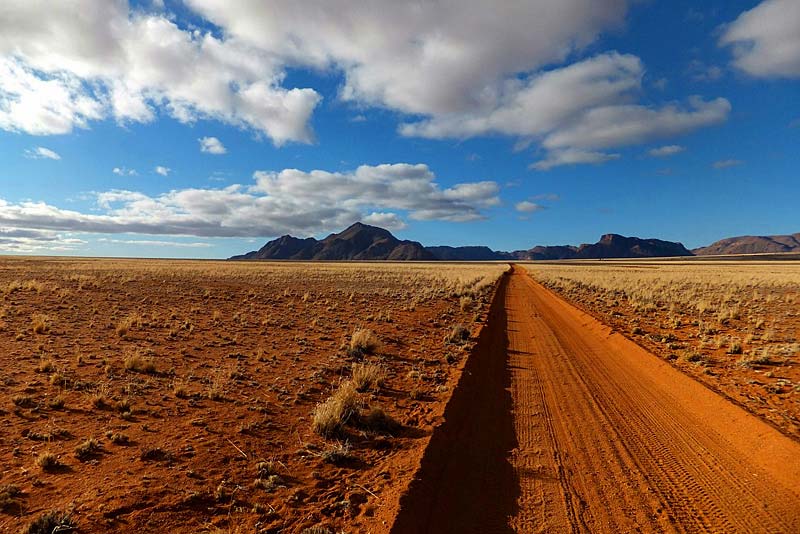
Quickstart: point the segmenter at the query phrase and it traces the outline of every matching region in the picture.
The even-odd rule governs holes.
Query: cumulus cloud
[[[678,145],[666,145],[660,147],[654,148],[648,151],[648,154],[653,157],[668,157],[685,151],[685,147]]]
[[[476,112],[442,115],[401,126],[400,131],[403,135],[433,138],[462,137],[492,133],[512,135],[531,140],[538,139],[547,151],[546,158],[534,164],[533,169],[546,170],[559,165],[597,163],[616,159],[618,155],[598,152],[597,149],[625,146],[677,135],[724,121],[730,112],[730,103],[724,98],[707,101],[697,96],[689,97],[687,106],[673,103],[658,107],[629,103],[640,90],[644,70],[639,58],[629,55],[607,53],[540,74],[525,81],[516,80],[508,82],[492,107]]]
[[[734,21],[725,27],[719,42],[721,46],[731,46],[734,58],[733,64],[739,69],[754,77],[800,77],[800,3],[796,0],[765,0],[752,9],[744,12]]]
[[[544,210],[547,208],[540,204],[534,202],[528,201],[522,201],[515,204],[515,209],[520,212],[525,213],[532,213]]]
[[[724,97],[708,101],[693,95],[688,102],[688,109],[676,104],[671,104],[658,108],[651,108],[638,105],[615,105],[598,107],[587,111],[580,118],[569,125],[554,132],[546,137],[542,145],[549,149],[563,149],[577,147],[588,149],[606,148],[646,142],[655,139],[686,133],[700,127],[720,123],[726,119],[731,109],[730,103]]]
[[[712,164],[713,168],[718,169],[723,169],[738,166],[743,164],[744,162],[740,160],[734,159],[728,159],[722,160],[717,161]]]
[[[281,87],[285,67],[270,52],[252,47],[235,38],[217,37],[209,32],[181,27],[167,14],[132,10],[126,0],[78,0],[74,2],[51,2],[44,0],[6,0],[0,13],[0,128],[38,135],[69,133],[74,128],[87,128],[92,121],[112,116],[119,122],[146,122],[154,120],[157,110],[184,122],[207,118],[250,129],[269,138],[277,145],[290,141],[310,142],[314,137],[308,122],[321,97],[313,89]]]
[[[35,231],[60,231],[109,234],[128,233],[159,235],[185,235],[211,237],[268,237],[285,234],[310,235],[339,229],[358,220],[400,228],[405,224],[396,210],[406,212],[410,218],[422,220],[469,221],[484,218],[483,209],[500,204],[496,182],[462,183],[445,189],[439,186],[432,171],[424,164],[385,164],[374,166],[361,166],[351,172],[304,171],[289,169],[278,172],[256,171],[253,183],[246,185],[235,184],[221,189],[194,188],[174,190],[158,195],[148,195],[137,191],[113,190],[95,193],[95,207],[87,212],[68,210],[42,202],[28,201],[13,203],[0,199],[0,226]]]
[[[61,156],[53,150],[43,147],[39,146],[39,147],[32,148],[25,151],[24,156],[30,159],[43,159],[60,160]]]
[[[341,98],[412,113],[429,115],[470,110],[480,106],[508,79],[520,72],[528,72],[550,63],[563,61],[573,51],[593,42],[602,30],[620,25],[624,19],[627,4],[626,0],[542,0],[506,3],[501,10],[493,3],[480,0],[448,0],[422,3],[385,1],[330,0],[275,0],[268,2],[257,0],[187,0],[188,5],[221,28],[231,37],[261,50],[268,50],[296,64],[342,70],[344,77]]]
[[[201,152],[208,153],[216,155],[221,155],[227,153],[227,149],[218,138],[214,137],[205,137],[197,139],[200,145]]]
[[[158,165],[154,168],[154,172],[162,176],[168,176],[171,171],[171,169],[167,167]]]

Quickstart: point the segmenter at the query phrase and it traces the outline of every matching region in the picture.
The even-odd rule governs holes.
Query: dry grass
[[[32,315],[31,320],[31,325],[32,331],[36,334],[44,334],[48,332],[50,328],[50,320],[48,316],[44,314],[39,314]]]
[[[126,370],[136,372],[148,374],[154,374],[157,370],[155,364],[151,358],[146,358],[138,353],[133,353],[126,357],[124,361],[124,366]]]
[[[348,380],[342,383],[332,396],[322,403],[318,404],[313,411],[312,427],[315,432],[325,437],[330,437],[339,433],[347,422],[357,413],[361,404],[358,392],[353,382]]]
[[[352,368],[352,379],[356,389],[361,393],[373,388],[378,388],[383,385],[385,374],[384,368],[378,365],[366,363],[355,363]]]
[[[720,358],[718,364],[731,368],[746,369],[765,364],[770,359],[759,355],[769,353],[786,341],[794,342],[794,333],[790,325],[797,322],[795,304],[800,297],[800,261],[750,262],[678,262],[638,262],[633,260],[604,263],[529,264],[525,267],[539,281],[570,299],[586,305],[594,312],[613,318],[612,311],[630,322],[632,333],[672,343],[670,331],[676,331],[684,342],[695,343],[698,351],[697,360],[682,358],[691,362],[707,362],[715,349],[730,355],[743,355],[738,361],[731,358]]]
[[[55,454],[48,452],[43,452],[38,455],[36,459],[35,463],[41,470],[50,472],[55,471],[64,466],[63,465]]]
[[[69,513],[53,510],[51,510],[41,515],[21,530],[20,534],[50,534],[74,532],[76,528],[77,524],[72,518]]]
[[[350,352],[354,354],[372,354],[380,347],[380,341],[372,330],[360,328],[362,329],[357,329],[352,333],[349,345]]]
[[[4,485],[0,485],[0,511],[7,511],[14,507],[18,504],[18,499],[22,493],[21,489],[17,485],[11,484],[6,484]]]
[[[446,340],[448,343],[457,344],[461,344],[468,340],[470,336],[470,332],[463,324],[458,324],[453,327],[448,335],[447,334]]]
[[[75,456],[78,460],[82,461],[86,461],[97,455],[100,450],[100,445],[94,438],[90,438],[78,445],[75,449]]]

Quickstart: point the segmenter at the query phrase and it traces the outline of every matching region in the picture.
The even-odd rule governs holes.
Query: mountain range
[[[697,255],[719,255],[742,254],[785,253],[800,252],[800,233],[796,233],[789,235],[757,236],[742,236],[723,239],[708,246],[695,249],[692,252]]]
[[[235,260],[410,260],[423,261],[428,260],[463,261],[581,259],[658,257],[673,256],[691,256],[692,252],[686,249],[681,243],[609,234],[603,235],[597,243],[577,246],[536,246],[530,249],[510,252],[496,251],[484,246],[470,246],[462,247],[436,246],[426,247],[415,241],[399,240],[387,230],[358,222],[339,233],[332,234],[321,240],[310,237],[302,239],[287,235],[268,242],[261,249],[229,258]]]

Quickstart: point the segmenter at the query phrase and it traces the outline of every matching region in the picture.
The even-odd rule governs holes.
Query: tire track
[[[436,429],[417,478],[404,498],[392,533],[503,532],[688,532],[800,532],[800,446],[744,410],[717,395],[543,288],[516,266],[496,294],[490,319],[446,411],[445,423]]]

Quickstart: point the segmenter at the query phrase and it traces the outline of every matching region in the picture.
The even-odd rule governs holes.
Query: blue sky
[[[418,7],[403,3],[186,0],[182,2],[82,0],[75,6],[12,0],[0,10],[0,252],[116,256],[225,257],[260,247],[267,240],[282,234],[323,236],[359,220],[387,227],[400,237],[428,244],[487,245],[500,250],[526,249],[539,244],[580,244],[610,232],[680,241],[692,248],[732,235],[800,232],[798,212],[800,135],[800,3],[796,0],[706,2],[595,0],[539,0],[499,9],[485,2],[437,2]]]

